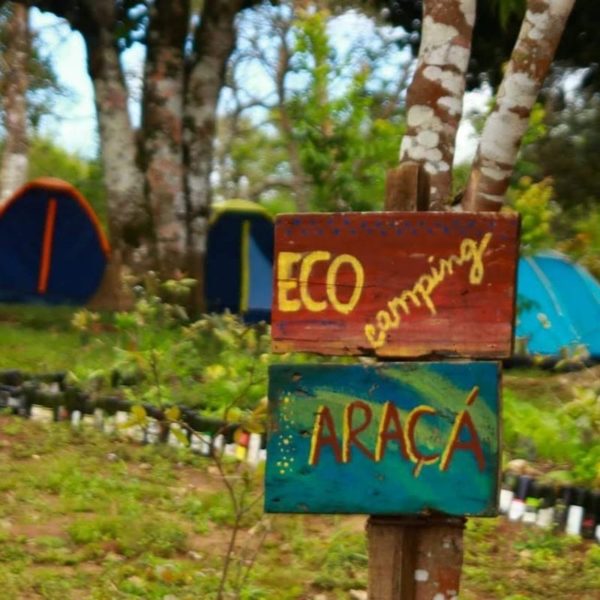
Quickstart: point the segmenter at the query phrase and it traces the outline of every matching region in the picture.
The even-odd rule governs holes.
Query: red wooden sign
[[[501,358],[511,354],[519,223],[517,216],[492,213],[404,213],[390,212],[283,215],[277,218],[275,233],[275,279],[272,324],[273,347],[276,352],[309,351],[324,354],[373,354],[384,357],[447,356]]]

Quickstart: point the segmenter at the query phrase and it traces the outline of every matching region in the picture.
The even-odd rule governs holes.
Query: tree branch
[[[494,108],[486,121],[477,153],[462,203],[464,210],[474,211],[481,210],[495,211],[500,210],[510,181],[523,136],[528,126],[530,114],[554,56],[567,20],[574,4],[574,0],[528,0],[526,14],[507,69],[499,90]]]

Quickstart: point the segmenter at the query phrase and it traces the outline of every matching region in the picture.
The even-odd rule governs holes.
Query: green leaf
[[[176,422],[180,420],[181,414],[179,407],[175,406],[173,406],[167,409],[166,409],[164,414],[167,419],[167,420]]]
[[[176,427],[171,429],[171,432],[181,444],[185,446],[189,446],[189,441],[185,432],[181,430],[182,429]]]

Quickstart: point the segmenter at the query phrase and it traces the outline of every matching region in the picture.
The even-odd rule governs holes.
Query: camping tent
[[[46,178],[32,181],[21,188],[0,207],[0,302],[33,302],[38,301],[50,303],[83,304],[92,296],[101,282],[110,248],[93,209],[75,188],[61,180]]]
[[[584,344],[591,356],[600,359],[600,284],[582,267],[571,262],[564,256],[555,252],[545,252],[533,256],[521,258],[519,262],[517,289],[517,315],[516,338],[525,340],[528,353],[555,356],[560,355],[564,350],[571,351]]]
[[[272,278],[274,234],[272,218],[260,205],[246,200],[231,200],[215,205],[209,228],[206,253],[205,278],[205,291],[208,311],[221,312],[227,309],[240,314],[249,322],[269,320],[272,300]]]

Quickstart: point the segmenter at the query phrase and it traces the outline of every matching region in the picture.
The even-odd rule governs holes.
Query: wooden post
[[[373,356],[395,362],[372,364],[272,365],[269,370],[269,418],[268,457],[265,475],[265,511],[275,513],[368,514],[369,600],[449,600],[458,596],[463,556],[462,539],[466,516],[495,516],[500,448],[500,359],[511,354],[519,223],[515,216],[492,214],[422,213],[428,209],[430,179],[421,165],[406,162],[388,173],[385,208],[389,212],[280,215],[275,224],[275,284],[272,318],[272,347],[275,352],[315,352],[333,355]],[[464,360],[431,360],[435,356]]]
[[[437,515],[423,518],[370,516],[368,520],[367,527],[369,562],[368,589],[368,600],[446,600],[458,596],[463,558],[463,534],[465,518],[450,518]],[[429,207],[429,177],[422,165],[412,162],[406,162],[387,172],[385,210],[392,211],[427,211]]]

